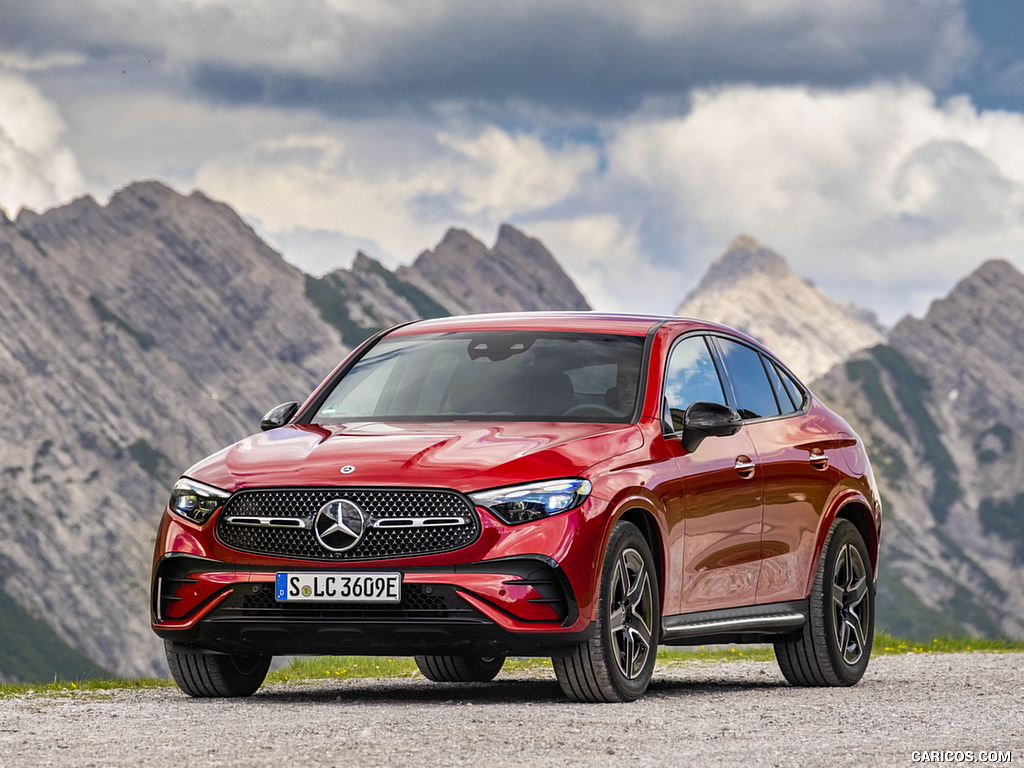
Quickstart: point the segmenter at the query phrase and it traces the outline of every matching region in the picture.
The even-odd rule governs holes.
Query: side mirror
[[[737,433],[742,425],[742,420],[737,411],[727,405],[703,401],[698,401],[691,404],[685,411],[682,435],[682,443],[687,452],[694,452],[705,438],[717,436],[729,436]]]
[[[266,413],[263,417],[260,423],[260,429],[265,431],[285,425],[291,420],[298,410],[299,404],[294,401],[278,405]]]

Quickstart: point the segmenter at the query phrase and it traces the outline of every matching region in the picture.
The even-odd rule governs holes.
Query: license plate
[[[329,573],[278,572],[276,576],[275,598],[280,602],[378,603],[397,603],[401,601],[402,573]]]

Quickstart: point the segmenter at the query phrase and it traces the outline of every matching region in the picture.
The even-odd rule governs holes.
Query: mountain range
[[[676,310],[676,314],[715,320],[757,337],[785,361],[796,374],[808,382],[823,374],[857,350],[885,342],[884,330],[872,312],[854,305],[833,300],[807,280],[796,275],[781,256],[746,235],[735,238],[722,256],[713,262],[701,280]]]
[[[493,249],[456,229],[399,274],[362,255],[351,268],[315,278],[290,265],[227,206],[197,192],[185,197],[157,182],[137,183],[115,194],[105,207],[87,197],[41,214],[23,210],[15,220],[0,216],[0,415],[4,425],[0,453],[0,679],[52,679],[54,674],[71,678],[104,671],[125,675],[166,675],[160,644],[148,623],[148,581],[156,526],[171,484],[184,469],[202,457],[257,430],[261,414],[279,402],[304,398],[353,346],[380,327],[416,317],[492,308],[588,309],[586,301],[540,242],[504,226]]]
[[[884,510],[878,613],[878,626],[899,635],[925,639],[939,634],[1024,637],[1024,525],[1024,491],[1018,483],[1024,469],[1024,301],[1024,276],[1006,261],[988,261],[956,285],[948,296],[933,303],[924,318],[906,317],[887,333],[868,312],[832,300],[791,271],[783,258],[747,236],[735,240],[678,309],[738,327],[766,343],[833,408],[844,416],[865,440],[882,493]]]
[[[153,536],[171,482],[195,460],[256,430],[261,413],[280,402],[304,397],[350,348],[381,328],[415,318],[480,311],[531,309],[589,309],[586,300],[541,242],[506,224],[491,247],[457,228],[397,271],[361,252],[350,267],[318,276],[304,274],[266,244],[230,207],[196,192],[184,196],[155,181],[121,189],[105,206],[87,197],[41,214],[0,215],[0,405],[5,429],[0,456],[0,679],[42,680],[107,672],[123,675],[165,675],[161,647],[148,625],[148,582]],[[878,626],[917,637],[942,632],[1024,637],[1024,541],[1018,523],[1024,496],[1014,485],[1024,465],[1020,435],[1024,425],[1024,277],[1006,262],[985,263],[920,319],[908,318],[886,332],[869,312],[834,301],[790,270],[784,259],[747,236],[736,239],[681,305],[679,311],[729,323],[763,340],[853,425],[868,443],[886,504]]]

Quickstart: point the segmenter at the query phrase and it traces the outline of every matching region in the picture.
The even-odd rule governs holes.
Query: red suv
[[[792,685],[852,685],[865,671],[871,650],[881,507],[864,446],[846,422],[826,408],[782,363],[752,339],[725,327],[692,319],[583,313],[526,313],[457,317],[414,322],[382,332],[354,350],[302,405],[286,403],[267,413],[260,432],[198,462],[175,484],[158,530],[152,582],[152,628],[164,639],[171,675],[192,696],[248,696],[262,684],[273,654],[412,654],[425,677],[442,682],[491,680],[509,655],[552,657],[556,677],[569,698],[582,701],[631,701],[642,695],[650,682],[658,645],[773,642],[782,672]]]

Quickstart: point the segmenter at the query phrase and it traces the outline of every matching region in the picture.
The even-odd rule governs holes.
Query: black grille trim
[[[291,621],[369,620],[384,621],[481,619],[479,613],[458,596],[454,587],[447,585],[404,584],[402,588],[402,601],[396,604],[366,604],[284,603],[275,601],[274,584],[255,584],[238,588],[211,613],[210,619],[281,619]]]
[[[442,489],[328,488],[284,488],[244,490],[233,495],[221,510],[215,528],[217,539],[227,547],[249,553],[301,559],[342,561],[373,560],[441,553],[461,549],[476,541],[480,533],[480,522],[474,507],[467,497],[455,491]],[[464,518],[466,522],[460,525],[368,526],[359,544],[344,552],[329,551],[320,545],[311,526],[295,527],[272,525],[259,526],[229,523],[229,517],[255,517],[285,520],[312,519],[324,504],[335,499],[348,499],[362,509],[369,521],[402,518]]]

